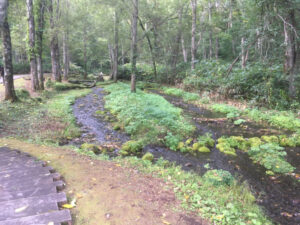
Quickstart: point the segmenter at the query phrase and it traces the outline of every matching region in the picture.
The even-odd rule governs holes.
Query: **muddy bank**
[[[144,149],[153,153],[156,158],[162,157],[181,166],[186,170],[192,170],[199,174],[204,174],[208,165],[212,169],[223,169],[229,171],[237,177],[241,182],[246,181],[257,198],[259,204],[263,206],[269,216],[276,222],[282,224],[300,224],[299,204],[300,196],[300,184],[288,176],[270,177],[266,176],[264,168],[253,163],[245,153],[239,151],[237,157],[232,157],[224,155],[214,148],[209,154],[201,154],[197,156],[175,152],[159,146],[148,146]],[[104,102],[103,98],[105,94],[101,88],[95,88],[91,94],[76,101],[73,107],[74,113],[78,123],[82,126],[83,137],[73,142],[78,145],[84,142],[90,142],[100,144],[114,143],[118,146],[130,139],[129,136],[122,132],[113,130],[111,123],[104,120],[105,115],[97,116],[95,112],[104,110]],[[226,120],[223,115],[185,103],[179,98],[163,95],[169,102],[183,109],[184,115],[190,118],[197,128],[195,133],[195,137],[202,135],[207,132],[211,133],[216,140],[221,136],[243,135],[245,137],[251,137],[274,134],[279,134],[280,131],[273,129],[267,129],[259,125],[247,123],[243,128],[236,126]],[[297,167],[297,173],[299,173],[300,165],[299,160],[300,148],[287,149],[288,154],[287,159],[294,167]]]

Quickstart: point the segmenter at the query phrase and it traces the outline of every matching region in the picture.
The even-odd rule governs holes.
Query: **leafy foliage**
[[[115,114],[127,133],[132,135],[133,138],[138,139],[142,139],[144,143],[156,143],[163,142],[166,136],[166,144],[172,147],[174,140],[171,138],[175,137],[179,140],[192,133],[194,128],[181,114],[181,110],[173,106],[162,97],[157,95],[146,93],[138,90],[136,94],[130,93],[129,85],[122,83],[110,85],[105,88],[105,90],[111,93],[106,98],[105,107]]]

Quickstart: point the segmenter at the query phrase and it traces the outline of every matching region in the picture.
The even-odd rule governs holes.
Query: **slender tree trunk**
[[[295,11],[296,10],[292,9],[288,12],[287,20],[286,18],[287,24],[285,21],[284,25],[285,43],[286,47],[285,56],[285,70],[287,74],[289,77],[289,94],[291,98],[295,98],[296,97],[295,78],[295,74],[298,70],[299,65],[295,65],[299,60],[299,54],[297,57],[297,43],[296,45],[297,40],[296,35],[294,31],[290,26],[293,26],[293,28],[297,27],[296,24],[295,15]]]
[[[70,64],[69,47],[69,0],[65,0],[66,19],[66,25],[65,30],[63,34],[63,56],[64,72],[63,74],[64,80],[68,80]]]
[[[213,42],[212,27],[212,5],[210,1],[209,4],[209,12],[208,10],[209,18],[209,58],[212,59],[213,53]]]
[[[31,0],[26,0],[27,9],[28,29],[29,39],[28,37],[29,45],[29,56],[31,72],[31,88],[34,92],[35,91],[39,89],[38,77],[37,72],[37,66],[35,50],[35,26],[33,10],[33,1]]]
[[[44,13],[46,4],[45,0],[38,0],[37,5],[37,9],[36,13],[37,17],[36,19],[37,21],[38,27],[36,31],[36,42],[37,62],[37,69],[39,88],[42,90],[44,90],[44,84],[43,65],[42,59],[43,47],[43,43],[44,23]]]
[[[197,11],[197,0],[191,0],[192,12],[192,32],[191,49],[191,61],[192,59],[191,67],[193,71],[195,69],[196,55],[196,29]]]
[[[54,5],[54,0],[50,0],[49,3],[50,22],[51,32],[52,30],[51,37],[51,41],[50,45],[51,51],[52,71],[52,76],[55,81],[60,82],[61,82],[61,78],[60,59],[59,47],[58,38],[58,31],[57,27],[59,10],[59,0],[56,1],[56,20],[54,17],[53,7]]]
[[[138,13],[138,0],[133,0],[133,5],[132,24],[132,40],[131,45],[132,57],[131,62],[132,66],[131,85],[131,92],[135,93],[136,91],[136,73],[137,71],[136,67],[136,63],[138,55],[137,46],[137,31]]]
[[[151,56],[153,71],[154,75],[154,79],[157,80],[157,72],[156,61],[153,48],[151,40],[147,30],[145,28],[141,20],[139,18],[139,22],[141,27],[145,34],[148,44]]]
[[[241,42],[241,65],[243,69],[246,67],[246,61],[245,46],[245,39],[246,38],[242,37]]]
[[[113,78],[114,82],[117,82],[118,68],[119,46],[119,19],[118,10],[116,6],[115,10],[114,33],[114,37],[115,41],[114,45],[114,63],[113,74]]]
[[[181,41],[182,33],[182,22],[184,6],[183,6],[179,9],[178,16],[178,30],[175,38],[175,42],[171,51],[172,52],[171,57],[171,75],[176,75],[176,68],[178,60],[178,56],[179,54]],[[171,80],[171,79],[168,75],[168,81],[170,84]]]
[[[219,57],[219,39],[220,38],[216,37],[215,50],[215,58],[218,59]]]
[[[4,78],[3,81],[5,85],[5,91],[4,100],[8,100],[13,102],[17,100],[17,97],[15,93],[14,86],[13,74],[12,55],[11,38],[10,34],[10,30],[6,15],[6,12],[7,2],[5,7],[4,5],[4,14],[3,13],[3,8],[1,8],[1,12],[0,15],[5,15],[4,22],[5,23],[1,23],[2,27],[2,33],[3,53],[4,74]]]
[[[86,30],[84,30],[83,39],[83,47],[84,63],[84,79],[87,79],[87,74],[88,76],[87,71],[87,43]]]
[[[184,37],[181,38],[182,50],[184,61],[186,64],[188,62],[188,58],[187,51],[185,45]]]

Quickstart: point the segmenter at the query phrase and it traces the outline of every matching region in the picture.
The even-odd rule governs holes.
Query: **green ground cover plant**
[[[124,127],[126,132],[131,135],[134,140],[141,140],[143,144],[156,143],[165,143],[168,147],[172,146],[170,139],[179,141],[188,136],[193,132],[194,128],[182,115],[181,109],[175,107],[162,97],[154,94],[146,93],[138,89],[136,94],[130,93],[129,85],[124,83],[117,83],[105,87],[105,90],[110,93],[105,98],[105,108],[109,110],[112,114],[116,115],[117,118],[122,127]]]

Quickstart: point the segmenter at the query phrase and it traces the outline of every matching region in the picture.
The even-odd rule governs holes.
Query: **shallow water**
[[[215,169],[223,169],[229,171],[237,176],[241,181],[247,181],[252,191],[257,197],[259,204],[263,206],[266,212],[274,222],[282,224],[300,224],[300,184],[294,181],[291,177],[283,176],[272,178],[265,175],[265,168],[253,163],[245,153],[239,151],[237,157],[233,157],[227,156],[221,153],[215,148],[208,154],[200,154],[196,156],[172,151],[162,147],[149,145],[144,150],[153,153],[156,158],[162,157],[181,166],[185,170],[192,170],[199,174],[203,174],[206,170],[203,165],[209,164],[210,168]],[[104,110],[103,89],[99,88],[95,88],[92,93],[83,98],[77,99],[73,107],[74,113],[78,123],[82,126],[83,133],[83,137],[77,140],[72,143],[78,145],[84,142],[93,142],[99,144],[114,143],[119,146],[123,143],[129,140],[129,136],[122,132],[113,130],[111,125],[103,120],[103,116],[99,117],[94,115],[97,110]],[[178,107],[182,108],[185,116],[189,117],[196,127],[195,137],[205,134],[207,132],[212,133],[214,139],[224,135],[231,136],[239,136],[250,137],[274,134],[279,134],[280,131],[273,129],[266,129],[260,125],[248,123],[244,128],[234,125],[226,120],[222,114],[218,113],[214,113],[206,109],[197,107],[191,104],[184,103],[180,98],[166,95],[162,95],[167,100]],[[287,159],[296,169],[297,174],[300,170],[300,165],[299,158],[300,148],[286,149],[288,154]]]

